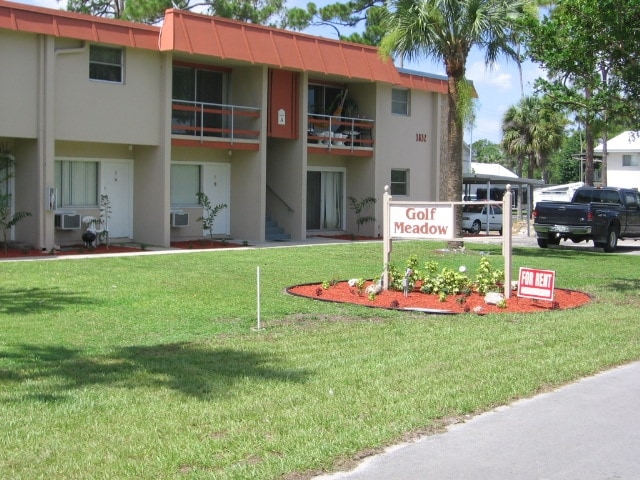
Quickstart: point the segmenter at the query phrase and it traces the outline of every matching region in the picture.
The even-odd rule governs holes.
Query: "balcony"
[[[309,114],[308,118],[307,137],[308,151],[315,153],[327,153],[339,155],[366,156],[372,156],[374,147],[373,132],[375,124],[374,120],[369,119],[313,114]]]
[[[227,148],[245,150],[257,150],[260,138],[260,108],[179,100],[172,100],[172,144],[186,146],[197,144],[213,148]]]

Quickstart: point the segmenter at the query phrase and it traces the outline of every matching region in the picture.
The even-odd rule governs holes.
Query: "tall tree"
[[[286,7],[286,0],[67,0],[67,10],[104,17],[136,21],[153,24],[161,20],[166,9],[175,8],[186,10],[200,9],[205,10],[210,14],[247,22],[285,28],[290,27],[302,28],[308,24],[309,18],[301,19],[299,25],[290,25],[289,16]],[[293,20],[297,19],[294,15]]]
[[[505,156],[500,145],[494,143],[487,139],[481,139],[473,142],[474,161],[481,163],[489,163],[505,165]]]
[[[546,69],[549,75],[549,81],[540,80],[539,85],[558,106],[570,108],[585,127],[586,151],[586,167],[585,184],[594,185],[594,158],[593,151],[596,141],[598,122],[602,127],[601,132],[604,146],[603,171],[606,172],[606,140],[612,119],[625,118],[635,128],[640,127],[640,83],[635,79],[640,72],[637,61],[640,42],[636,33],[637,23],[640,19],[640,4],[635,0],[558,0],[557,4],[540,24],[532,26],[529,47],[532,58]],[[606,184],[606,174],[603,179]]]
[[[516,174],[523,176],[525,160],[527,163],[527,178],[534,178],[536,168],[541,172],[544,179],[549,180],[546,168],[549,157],[553,152],[559,148],[564,137],[564,129],[567,123],[566,117],[555,109],[544,97],[531,96],[523,98],[517,105],[512,106],[505,112],[502,125],[503,136],[502,147],[507,153],[517,159]]]
[[[441,200],[459,201],[463,187],[462,172],[463,110],[471,101],[471,93],[465,78],[466,63],[471,49],[476,47],[484,51],[486,64],[492,65],[502,53],[513,59],[514,52],[510,45],[511,35],[515,22],[522,13],[527,0],[390,0],[390,15],[386,23],[388,30],[381,44],[381,52],[386,56],[394,55],[401,59],[431,58],[443,62],[448,79],[447,134],[446,156],[441,160]],[[458,238],[462,238],[462,209],[456,209],[455,233]],[[456,246],[462,242],[449,242]]]

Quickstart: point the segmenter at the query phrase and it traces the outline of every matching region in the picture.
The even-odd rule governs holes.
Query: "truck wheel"
[[[471,232],[475,234],[479,233],[481,228],[481,223],[479,220],[475,220],[477,221],[474,221],[471,228]]]
[[[541,238],[537,238],[537,243],[540,248],[547,248],[548,246],[548,240],[546,239]]]
[[[612,226],[609,229],[606,242],[603,245],[605,252],[611,253],[615,251],[618,241],[618,233],[617,228]]]

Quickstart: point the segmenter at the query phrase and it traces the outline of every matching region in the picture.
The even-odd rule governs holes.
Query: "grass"
[[[226,251],[175,255],[0,263],[0,477],[16,479],[56,478],[147,479],[239,479],[308,478],[312,473],[331,469],[359,454],[438,427],[446,419],[476,413],[562,384],[609,367],[640,358],[639,257],[574,251],[515,248],[514,273],[519,266],[556,270],[556,287],[580,289],[594,295],[594,301],[581,309],[527,314],[429,316],[312,301],[283,294],[285,287],[300,283],[380,275],[382,256],[380,243]],[[475,273],[482,248],[500,269],[499,247],[468,245],[466,254],[441,254],[434,251],[442,244],[426,242],[400,242],[394,245],[393,262],[402,267],[410,254],[454,268],[462,264]],[[264,330],[256,331],[256,266],[261,270],[261,313]]]

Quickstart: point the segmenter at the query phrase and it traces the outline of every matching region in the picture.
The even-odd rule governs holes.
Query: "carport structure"
[[[532,187],[538,187],[546,185],[544,181],[536,179],[520,178],[516,176],[506,176],[476,173],[465,173],[463,176],[463,190],[464,194],[463,198],[468,199],[472,192],[472,186],[483,185],[486,189],[486,200],[492,200],[491,191],[504,191],[507,184],[511,185],[515,201],[519,219],[522,215],[522,195],[514,193],[517,187],[518,192],[527,191],[527,218],[530,219],[532,215]],[[527,235],[530,235],[530,225],[527,221]]]

